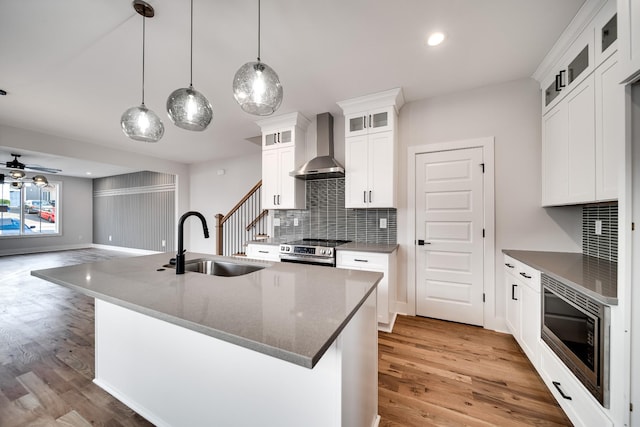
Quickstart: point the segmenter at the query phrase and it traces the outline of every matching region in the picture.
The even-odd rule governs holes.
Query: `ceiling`
[[[256,145],[248,140],[261,132],[255,122],[261,118],[244,113],[233,99],[231,87],[235,72],[243,63],[255,60],[257,52],[257,0],[194,0],[193,84],[213,105],[214,119],[205,132],[190,132],[175,127],[166,115],[165,102],[172,90],[189,85],[189,0],[149,0],[157,14],[146,22],[145,104],[163,119],[166,135],[154,145],[130,140],[120,131],[120,116],[127,108],[141,104],[142,17],[134,12],[130,0],[0,0],[0,87],[9,94],[0,97],[0,124],[31,130],[188,164],[237,156],[256,151]],[[337,101],[401,86],[407,102],[531,76],[585,0],[321,0],[263,0],[261,59],[277,71],[284,89],[284,100],[276,115],[297,111],[310,118],[326,110],[341,116]],[[63,174],[83,175],[88,168],[73,162],[64,164],[64,158],[23,152],[22,162],[63,169]],[[427,34],[438,29],[448,35],[442,46],[427,47]],[[7,149],[0,147],[0,163],[10,159]]]

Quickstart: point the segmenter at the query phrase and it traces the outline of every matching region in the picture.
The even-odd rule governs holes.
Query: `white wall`
[[[45,175],[50,182],[61,182],[61,191],[57,201],[60,210],[58,218],[62,236],[38,236],[19,238],[12,238],[8,237],[0,239],[0,255],[38,252],[91,246],[92,240],[92,223],[93,219],[92,198],[92,181],[88,179]]]
[[[200,211],[205,217],[210,231],[210,239],[204,239],[202,229],[197,219],[189,218],[186,222],[191,222],[190,231],[190,246],[184,246],[188,251],[215,254],[215,226],[216,222],[215,215],[219,213],[225,215],[256,183],[262,179],[261,172],[261,147],[256,145],[255,150],[251,155],[195,164],[190,166],[190,210]],[[224,175],[218,175],[218,170],[224,170]]]
[[[398,215],[399,271],[397,295],[400,310],[413,312],[414,308],[407,307],[407,252],[414,249],[414,236],[407,236],[407,147],[433,143],[482,137],[495,137],[495,208],[496,248],[495,259],[496,297],[494,318],[485,320],[486,327],[499,329],[503,328],[505,292],[503,286],[502,263],[502,249],[511,249],[581,252],[581,207],[541,208],[541,123],[540,92],[537,82],[531,79],[523,79],[517,81],[434,98],[407,103],[401,110],[399,120],[399,203]]]

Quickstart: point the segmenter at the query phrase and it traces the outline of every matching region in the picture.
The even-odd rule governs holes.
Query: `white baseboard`
[[[17,255],[22,255],[26,254],[39,253],[60,251],[67,250],[85,249],[93,247],[91,243],[87,243],[85,244],[62,245],[58,245],[35,247],[17,248],[5,250],[0,250],[0,256]]]

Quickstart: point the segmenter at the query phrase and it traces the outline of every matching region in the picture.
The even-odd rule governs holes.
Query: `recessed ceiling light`
[[[92,175],[92,172],[86,172],[86,175]]]
[[[436,46],[442,43],[445,37],[444,33],[439,32],[435,32],[431,34],[430,34],[427,40],[427,44],[430,46]]]

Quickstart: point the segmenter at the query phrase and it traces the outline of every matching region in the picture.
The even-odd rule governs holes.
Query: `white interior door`
[[[464,149],[427,153],[416,155],[416,247],[416,315],[483,326],[484,258],[483,227],[483,148]]]

